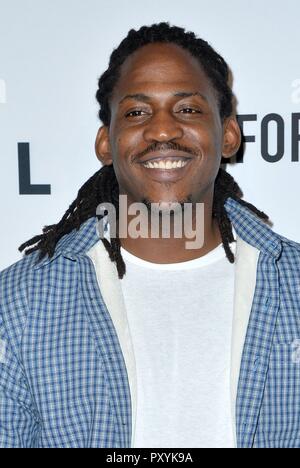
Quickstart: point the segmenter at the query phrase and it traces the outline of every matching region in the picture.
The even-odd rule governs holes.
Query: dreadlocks
[[[228,83],[229,77],[228,66],[222,57],[205,41],[196,37],[193,32],[188,32],[181,28],[164,23],[143,26],[138,30],[131,29],[127,36],[111,54],[108,68],[99,78],[96,98],[100,106],[99,117],[105,126],[109,126],[111,117],[110,110],[110,100],[115,86],[120,76],[121,66],[124,62],[134,51],[147,44],[159,42],[176,44],[187,50],[198,59],[202,67],[213,86],[218,98],[220,116],[222,121],[233,113],[233,93]],[[57,242],[65,235],[76,229],[77,231],[85,221],[96,215],[96,209],[99,204],[106,202],[113,203],[118,215],[119,189],[113,165],[105,165],[92,176],[79,190],[76,198],[58,223],[43,227],[43,234],[34,237],[21,245],[19,251],[29,248],[25,251],[26,255],[36,250],[40,251],[38,261],[47,255],[51,258],[54,253]],[[249,203],[241,199],[243,195],[240,188],[231,175],[220,167],[214,186],[213,215],[217,220],[221,235],[224,249],[228,260],[233,264],[234,256],[229,245],[234,240],[231,223],[227,215],[224,205],[226,199],[230,197],[247,207],[259,217],[267,221],[268,216]],[[126,271],[125,264],[120,251],[120,238],[111,238],[111,242],[104,238],[101,239],[111,259],[116,265],[119,278],[123,277]]]

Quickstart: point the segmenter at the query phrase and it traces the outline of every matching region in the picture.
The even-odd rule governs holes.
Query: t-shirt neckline
[[[225,258],[226,256],[222,242],[218,246],[213,249],[203,256],[190,260],[182,262],[174,263],[161,264],[147,261],[136,256],[131,253],[125,249],[121,245],[121,254],[124,260],[130,263],[140,267],[153,269],[158,270],[186,270],[203,267],[207,266],[217,261]],[[235,248],[235,241],[230,246],[234,254]]]

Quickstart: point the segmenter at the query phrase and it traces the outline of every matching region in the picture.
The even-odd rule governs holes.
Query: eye
[[[133,117],[140,116],[142,112],[146,113],[145,111],[138,109],[130,111],[125,114],[125,117]]]
[[[188,111],[183,113],[186,113],[190,114],[199,113],[203,113],[198,109],[197,109],[189,107],[185,107],[181,109],[177,112],[186,111]]]

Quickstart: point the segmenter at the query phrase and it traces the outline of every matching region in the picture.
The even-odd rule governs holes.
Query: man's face
[[[196,58],[192,57],[189,52],[174,44],[155,43],[144,46],[128,57],[121,67],[121,75],[114,89],[110,103],[111,113],[111,120],[109,128],[103,127],[99,130],[96,142],[97,155],[104,164],[113,163],[121,194],[127,194],[129,202],[167,202],[204,201],[208,196],[213,194],[214,181],[218,172],[222,155],[229,157],[237,151],[240,135],[235,118],[227,119],[222,125],[216,92]],[[181,161],[181,167],[175,169],[144,167],[150,159],[152,163]]]

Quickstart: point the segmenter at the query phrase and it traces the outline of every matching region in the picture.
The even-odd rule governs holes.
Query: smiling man
[[[23,244],[19,250],[27,248],[25,257],[1,273],[0,282],[0,445],[6,447],[300,447],[300,364],[298,349],[300,334],[300,245],[273,232],[267,224],[268,217],[242,198],[242,192],[232,177],[220,167],[222,159],[235,155],[242,140],[232,104],[232,92],[228,82],[228,65],[209,44],[181,28],[161,23],[131,31],[111,55],[108,69],[100,76],[97,96],[102,124],[96,138],[96,153],[103,166],[79,190],[78,195],[58,224],[45,227],[42,234]],[[169,218],[172,227],[183,223],[182,212],[191,207],[191,227],[203,229],[203,243],[195,248],[187,248],[188,234],[162,236],[162,225],[154,237],[145,217],[157,210],[161,219],[171,206],[176,205]],[[143,235],[121,235],[121,197],[125,197],[126,227],[134,219],[134,206],[142,206],[139,224],[147,227]],[[108,212],[98,216],[97,207],[107,204],[115,208],[117,230],[114,236]],[[203,217],[197,218],[197,206],[203,206]]]
[[[185,238],[163,240],[147,238],[133,239],[129,237],[123,239],[122,247],[137,257],[156,263],[169,263],[187,261],[204,255],[220,244],[221,238],[217,220],[212,217],[214,182],[220,167],[221,157],[229,157],[236,153],[241,141],[240,131],[235,117],[230,115],[223,121],[225,115],[220,114],[218,93],[197,58],[175,43],[156,43],[144,45],[131,54],[121,66],[119,79],[111,94],[110,101],[110,123],[100,128],[96,143],[97,154],[102,163],[114,168],[119,187],[120,194],[127,194],[128,205],[138,201],[144,202],[147,206],[156,202],[203,203],[205,208],[204,234],[205,244],[200,250],[185,250]],[[173,162],[180,163],[179,167],[171,168]],[[101,103],[101,81],[98,97]],[[212,68],[211,73],[217,74]]]

